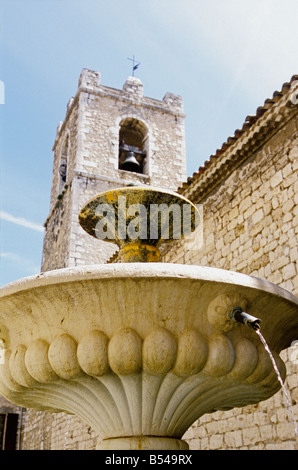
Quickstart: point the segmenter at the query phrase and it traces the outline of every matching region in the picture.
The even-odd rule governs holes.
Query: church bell
[[[135,172],[141,173],[141,166],[139,162],[137,160],[133,151],[129,151],[126,156],[124,161],[121,166],[121,169],[123,170]]]

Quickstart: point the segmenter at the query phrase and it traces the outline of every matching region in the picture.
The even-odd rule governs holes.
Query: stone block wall
[[[129,77],[124,85],[122,91],[99,85],[89,89],[83,86],[84,82],[84,76],[94,73],[90,71],[83,71],[79,99],[79,116],[77,133],[79,142],[76,165],[77,170],[120,180],[132,179],[130,174],[118,168],[119,129],[121,123],[127,119],[137,120],[147,133],[146,140],[148,141],[146,158],[148,162],[143,180],[148,183],[170,189],[176,188],[186,178],[185,167],[185,145],[183,104],[180,96],[167,93],[163,100],[157,100],[143,96],[143,87],[140,81],[133,77]]]
[[[298,292],[298,152],[298,118],[296,114],[288,122],[272,133],[266,141],[237,167],[223,178],[220,184],[201,199],[192,201],[202,204],[203,214],[203,243],[201,248],[190,242],[174,244],[164,257],[164,262],[172,262],[208,266],[240,272],[265,279],[284,288],[297,296]],[[186,434],[191,449],[297,449],[298,445],[293,426],[283,402],[282,393],[280,392],[271,399],[259,404],[238,409],[203,416]],[[286,385],[290,392],[293,403],[293,412],[298,422],[298,353],[294,346],[280,354],[287,366]]]
[[[28,410],[23,414],[22,425],[22,430],[27,432],[22,432],[20,448],[28,450],[95,450],[98,437],[92,429],[78,418],[74,416],[61,413],[53,414],[45,412],[39,412],[32,410]]]
[[[42,271],[87,264],[103,263],[110,259],[116,249],[113,245],[98,241],[85,234],[78,222],[79,212],[88,201],[99,193],[131,184],[151,185],[165,189],[174,190],[186,179],[186,165],[183,103],[180,96],[167,92],[162,101],[143,96],[143,84],[136,77],[129,77],[121,90],[100,85],[100,73],[84,69],[79,77],[78,90],[75,96],[69,100],[64,121],[59,123],[53,148],[54,156],[50,208],[49,215],[45,223],[45,231],[42,266]],[[136,129],[146,133],[146,160],[145,169],[142,174],[120,169],[118,160],[121,123],[126,122]],[[67,163],[67,171],[65,181],[61,182],[60,167],[62,163]]]
[[[203,243],[182,241],[175,243],[164,250],[163,261],[168,262],[209,266],[240,272],[268,280],[298,295],[297,243],[298,233],[298,113],[289,109],[284,115],[273,105],[274,118],[262,135],[258,126],[259,138],[253,137],[238,159],[237,141],[234,154],[229,155],[229,164],[220,166],[220,162],[224,160],[226,153],[209,166],[215,168],[208,185],[202,185],[202,191],[193,191],[196,181],[186,184],[186,189],[181,192],[195,203],[199,203],[203,212]],[[102,174],[97,167],[98,154],[91,142],[98,131],[95,125],[99,109],[97,100],[99,95],[89,93],[88,89],[100,88],[100,75],[93,72],[84,71],[79,81],[81,107],[77,106],[78,100],[71,100],[68,106],[68,120],[73,112],[73,124],[67,120],[59,127],[55,147],[58,156],[62,146],[65,132],[75,129],[76,143],[71,143],[69,152],[74,151],[72,178],[57,206],[57,193],[58,181],[54,175],[51,208],[45,240],[44,268],[49,269],[99,262],[94,255],[100,242],[84,234],[77,222],[77,215],[82,205],[99,192],[133,180],[134,176],[126,174],[124,182],[120,170],[115,170],[115,153],[111,153],[104,165],[108,174]],[[193,450],[226,449],[293,450],[298,448],[292,423],[280,392],[270,399],[259,404],[203,416],[187,432],[184,437]],[[23,416],[21,449],[94,449],[98,438],[91,429],[78,418],[61,413],[54,415],[27,409]],[[293,412],[298,422],[298,355],[295,346],[282,352],[281,356],[287,367],[286,385],[293,401]],[[142,89],[137,83],[123,88],[128,100],[134,85],[138,103],[142,100]],[[181,104],[176,96],[167,94],[163,101],[176,106],[176,112]],[[111,95],[120,97],[122,92],[106,87],[100,89],[107,99]],[[164,185],[167,161],[160,163],[160,180],[156,180],[160,185]],[[114,249],[112,245],[103,242],[102,250],[111,248],[111,252],[102,252],[105,259],[111,255]],[[149,99],[146,105],[160,106],[160,102]],[[61,227],[71,227],[70,237]],[[116,135],[116,128],[108,135],[112,140]],[[143,175],[143,184],[149,183],[148,175]],[[50,240],[52,236],[57,236],[57,244]],[[182,121],[183,117],[176,116],[177,122]],[[79,121],[83,132],[78,132]],[[120,100],[116,105],[119,114]],[[162,128],[162,122],[155,125]],[[250,129],[243,136],[249,135]],[[106,155],[102,147],[102,155]]]
[[[116,250],[115,245],[94,239],[85,233],[78,223],[79,212],[87,202],[101,192],[134,183],[157,186],[166,189],[174,190],[186,179],[186,165],[183,103],[180,96],[167,92],[162,100],[158,100],[144,96],[142,83],[137,78],[129,77],[121,90],[102,86],[100,73],[84,69],[79,78],[77,94],[68,101],[64,120],[59,123],[53,148],[54,153],[52,183],[49,215],[45,223],[45,233],[43,250],[42,271],[107,262]],[[21,449],[95,449],[97,437],[79,418],[61,413],[53,415],[32,410],[23,410]],[[119,130],[121,121],[131,118],[140,122],[147,130],[147,163],[144,175],[118,169]],[[67,170],[66,181],[61,183],[59,169],[63,159],[67,160]]]

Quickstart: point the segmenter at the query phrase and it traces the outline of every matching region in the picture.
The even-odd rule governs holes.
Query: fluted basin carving
[[[207,267],[141,262],[89,266],[65,269],[44,273],[12,283],[0,290],[0,336],[4,349],[4,363],[0,365],[0,391],[8,400],[21,406],[53,412],[63,411],[80,417],[99,433],[102,440],[98,447],[103,449],[187,449],[187,444],[181,438],[190,425],[203,414],[243,406],[265,400],[277,392],[280,386],[268,355],[254,331],[244,325],[230,321],[229,313],[236,304],[262,320],[262,330],[284,378],[286,369],[279,355],[280,351],[289,346],[298,335],[298,299],[286,291],[268,282],[241,274]]]

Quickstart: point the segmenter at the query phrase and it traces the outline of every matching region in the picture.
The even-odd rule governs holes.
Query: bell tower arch
[[[186,167],[183,101],[181,97],[172,93],[166,93],[162,101],[144,96],[142,83],[137,77],[128,77],[121,90],[101,85],[101,74],[84,68],[79,78],[77,92],[68,102],[64,120],[59,123],[53,148],[54,157],[50,208],[49,215],[45,223],[45,231],[42,266],[43,271],[73,266],[108,262],[115,251],[114,246],[87,236],[78,224],[78,214],[87,201],[104,191],[133,184],[143,184],[175,191],[186,178]]]
[[[119,163],[118,168],[127,171],[134,171],[142,174],[149,175],[149,169],[150,149],[149,144],[151,139],[148,127],[143,121],[133,116],[128,116],[121,119],[119,126]]]

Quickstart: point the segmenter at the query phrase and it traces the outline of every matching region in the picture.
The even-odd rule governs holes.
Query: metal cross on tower
[[[130,60],[133,62],[132,75],[134,78],[134,74],[135,70],[139,67],[140,63],[141,62],[137,62],[135,59],[135,57],[134,54],[132,59],[130,58],[127,59]]]

